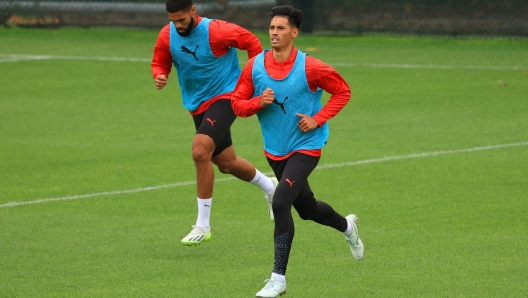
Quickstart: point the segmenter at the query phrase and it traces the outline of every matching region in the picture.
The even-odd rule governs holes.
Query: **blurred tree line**
[[[202,4],[199,11],[211,18],[222,19],[239,24],[250,29],[265,29],[269,24],[268,16],[272,6],[288,4],[303,9],[303,24],[301,28],[302,32],[337,32],[359,34],[374,32],[384,32],[422,34],[466,35],[470,34],[528,36],[528,0],[193,0],[196,5]],[[24,17],[30,17],[38,21],[35,26],[78,26],[82,27],[99,26],[115,26],[157,28],[168,23],[164,5],[166,0],[0,0],[0,25],[8,26],[17,26],[25,22]]]
[[[513,8],[517,5],[528,6],[528,0],[311,0],[307,1],[301,0],[277,0],[278,5],[288,4],[296,6],[301,6],[303,2],[314,2],[332,7],[349,7],[368,6],[391,5],[407,5],[411,4],[418,5],[443,6],[464,7],[496,7]],[[91,2],[118,2],[149,3],[164,3],[166,0],[88,0]],[[224,5],[228,4],[229,0],[194,0],[195,3],[211,3],[215,2]],[[77,1],[75,0],[35,0],[38,1],[49,1],[60,2]],[[236,2],[245,1],[243,0],[239,0]],[[84,0],[76,0],[82,2]]]
[[[309,4],[322,5],[335,8],[342,7],[353,7],[372,6],[395,5],[409,6],[410,5],[441,6],[476,8],[514,8],[517,6],[528,6],[528,0],[307,0],[309,1],[301,0],[279,0],[276,2],[280,5],[289,4],[298,7],[307,5],[303,2],[308,2]]]

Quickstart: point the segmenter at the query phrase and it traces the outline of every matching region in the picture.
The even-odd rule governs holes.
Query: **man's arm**
[[[151,65],[151,71],[156,83],[157,89],[162,89],[166,84],[169,73],[170,74],[172,66],[172,56],[170,50],[170,41],[169,43],[170,35],[170,28],[167,24],[160,32],[158,36],[154,50],[154,54],[153,59]]]
[[[254,115],[262,109],[260,101],[262,96],[253,97],[254,91],[254,86],[252,78],[252,72],[254,61],[254,59],[250,59],[246,65],[243,69],[231,98],[231,102],[233,110],[236,115],[240,117],[248,117]]]
[[[242,50],[248,51],[248,59],[250,59],[262,52],[263,49],[259,39],[253,34],[247,30],[235,24],[220,20],[216,20],[210,23],[210,44],[214,55],[218,57],[223,55],[232,47]]]
[[[331,95],[330,99],[322,109],[315,115],[313,117],[317,122],[320,127],[328,120],[338,114],[351,98],[351,91],[347,83],[337,71],[330,66],[314,58],[307,56],[306,59],[306,70],[308,82],[311,90],[315,91],[318,87],[324,90]]]

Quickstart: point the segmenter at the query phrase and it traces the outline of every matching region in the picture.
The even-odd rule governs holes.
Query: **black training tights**
[[[329,205],[321,201],[316,200],[307,180],[309,175],[315,169],[320,157],[315,157],[304,154],[296,153],[287,159],[279,161],[275,161],[268,158],[268,162],[273,170],[279,182],[273,198],[273,211],[275,219],[274,244],[275,244],[275,263],[273,272],[278,274],[285,275],[287,265],[294,236],[294,224],[291,211],[291,205],[295,208],[299,215],[304,220],[311,220],[317,223],[331,227],[339,231],[344,232],[347,228],[347,222],[345,218],[339,214]]]

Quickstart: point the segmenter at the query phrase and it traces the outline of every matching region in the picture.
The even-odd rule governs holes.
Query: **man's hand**
[[[318,127],[319,125],[317,121],[314,118],[304,114],[298,114],[297,112],[296,116],[301,117],[301,119],[298,123],[298,127],[302,130],[300,131],[306,132],[310,131]]]
[[[159,90],[165,87],[165,86],[167,82],[167,76],[164,74],[160,74],[156,77],[155,81],[156,83],[156,88]]]
[[[267,88],[262,94],[260,98],[260,107],[263,108],[264,108],[270,104],[272,104],[274,99],[275,99],[273,90],[269,88]]]

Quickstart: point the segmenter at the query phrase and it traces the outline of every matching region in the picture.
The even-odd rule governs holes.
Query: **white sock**
[[[212,198],[206,199],[197,198],[198,208],[198,215],[196,223],[197,226],[203,227],[210,228],[209,223],[211,207],[212,202]]]
[[[347,236],[351,235],[352,231],[352,227],[349,221],[347,219],[347,228],[345,232],[344,232],[346,236]]]
[[[272,278],[274,278],[278,281],[282,283],[285,283],[286,279],[285,281],[285,275],[275,274],[277,273],[272,273]]]
[[[263,174],[257,169],[256,169],[256,173],[255,177],[249,182],[257,186],[262,189],[264,193],[269,194],[273,191],[275,187],[271,179]]]

